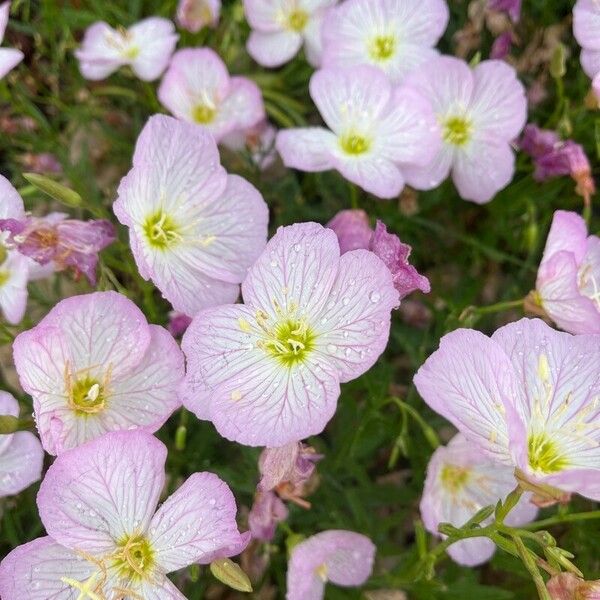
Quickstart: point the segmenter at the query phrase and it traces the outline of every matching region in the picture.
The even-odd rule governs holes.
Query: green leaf
[[[78,193],[64,186],[45,176],[33,173],[23,173],[23,177],[30,183],[44,193],[56,200],[71,207],[76,207],[82,205],[82,198]]]

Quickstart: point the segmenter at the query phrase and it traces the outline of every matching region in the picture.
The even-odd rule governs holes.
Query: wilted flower
[[[521,8],[522,0],[489,0],[488,7],[493,10],[502,11],[506,12],[514,23],[518,22],[520,18],[521,14]]]
[[[180,313],[176,311],[171,311],[169,314],[169,322],[167,328],[170,333],[175,337],[181,336],[187,329],[190,324],[191,324],[192,318],[187,315]]]
[[[587,200],[595,191],[595,185],[591,172],[591,167],[585,151],[581,145],[571,140],[561,141],[555,131],[541,129],[529,123],[525,128],[520,144],[521,149],[533,158],[535,167],[534,178],[538,181],[543,181],[557,176],[570,175],[577,183],[576,191]]]
[[[347,179],[382,199],[396,197],[404,186],[404,165],[426,165],[439,149],[439,131],[435,118],[427,100],[412,89],[401,87],[394,88],[383,73],[375,68],[364,65],[349,69],[324,69],[315,73],[310,80],[310,93],[328,128],[318,127],[288,129],[278,133],[276,146],[286,166],[312,172],[336,169]]]
[[[269,123],[265,120],[254,126],[245,130],[237,130],[224,137],[221,142],[223,146],[234,151],[245,151],[249,152],[253,163],[261,169],[266,169],[274,163],[276,157],[275,142],[277,130]]]
[[[256,125],[266,118],[260,88],[252,81],[244,77],[230,76],[224,63],[218,55],[210,48],[180,49],[174,54],[168,69],[161,82],[158,92],[159,101],[177,118],[199,125],[209,131],[218,143],[226,135],[237,130],[245,130]]]
[[[446,447],[439,447],[433,454],[429,463],[420,509],[425,526],[433,535],[439,535],[438,530],[439,523],[448,523],[460,528],[480,510],[488,506],[495,506],[499,500],[503,501],[517,485],[512,467],[497,463],[491,459],[462,435],[458,433]],[[489,560],[495,551],[495,544],[487,538],[479,537],[459,541],[448,547],[448,554],[458,563],[469,566],[479,565]],[[535,519],[537,508],[529,501],[529,497],[522,497],[518,504],[509,514],[506,520],[507,525],[516,526],[523,525]],[[489,517],[482,525],[488,524],[493,518]]]
[[[104,22],[96,22],[86,30],[81,47],[74,53],[79,61],[81,73],[88,80],[102,80],[123,66],[129,65],[137,76],[144,81],[151,81],[159,78],[169,63],[179,36],[175,32],[174,25],[170,20],[158,17],[150,17],[126,29],[119,26],[116,30]]]
[[[40,516],[48,535],[14,549],[0,564],[0,593],[4,600],[86,597],[91,598],[136,598],[185,599],[166,575],[194,563],[207,564],[218,558],[238,554],[248,544],[249,536],[237,531],[235,499],[228,486],[214,474],[206,472],[193,474],[156,510],[165,482],[166,446],[148,433],[141,431],[123,431],[111,433],[61,455],[49,469],[41,486],[37,500]]]
[[[550,596],[551,600],[600,600],[600,581],[585,581],[571,573],[565,572],[552,576],[547,583],[547,589]]]
[[[269,0],[243,0],[246,17],[252,29],[247,45],[248,53],[261,65],[267,67],[278,67],[292,59],[304,44],[307,59],[314,66],[318,66],[321,58],[322,48],[322,24],[326,9],[334,4],[337,0],[278,0],[274,2]]]
[[[573,10],[573,30],[575,38],[582,48],[580,59],[583,69],[587,75],[591,78],[594,91],[597,97],[600,99],[600,4],[595,0],[577,0]]]
[[[148,324],[142,312],[126,297],[111,291],[71,297],[61,301],[32,329],[18,335],[13,346],[15,364],[23,389],[33,397],[35,417],[43,446],[51,454],[58,454],[112,430],[142,428],[148,431],[156,431],[180,404],[175,392],[184,375],[183,357],[173,337],[163,328]]]
[[[600,333],[600,237],[588,235],[586,223],[576,212],[556,211],[547,240],[543,257],[538,270],[536,288],[538,300],[546,313],[559,327],[573,334]]]
[[[253,504],[248,516],[248,524],[252,538],[260,541],[269,542],[274,538],[276,528],[278,523],[287,519],[288,511],[285,505],[278,495],[271,491],[257,491]]]
[[[14,434],[0,435],[0,498],[9,495],[17,494],[39,479],[42,471],[44,453],[39,441],[30,431],[18,431]],[[0,390],[0,416],[9,415],[15,417],[19,417],[19,405],[15,398],[7,392]]]
[[[133,167],[121,182],[113,209],[119,220],[130,229],[130,241],[136,262],[142,276],[152,280],[177,311],[193,316],[202,308],[234,302],[239,294],[239,285],[246,276],[247,270],[265,247],[267,235],[268,209],[261,195],[250,183],[236,175],[228,175],[220,165],[218,149],[211,135],[200,128],[164,115],[156,115],[150,118],[139,136],[133,158]]]
[[[219,20],[221,8],[221,0],[179,0],[177,11],[177,22],[179,26],[193,33],[196,33],[206,26],[215,27]]]
[[[372,252],[358,250],[339,256],[339,246],[334,232],[315,223],[300,223],[279,229],[250,270],[242,285],[245,305],[228,305],[202,311],[196,316],[183,338],[182,346],[187,358],[188,370],[184,395],[185,406],[200,418],[212,421],[222,436],[246,445],[278,447],[321,432],[334,413],[340,391],[339,384],[357,378],[371,367],[385,348],[389,334],[391,310],[399,303],[388,268]]]
[[[21,219],[0,219],[0,230],[11,232],[5,241],[10,247],[15,248],[23,255],[42,265],[52,264],[56,271],[72,269],[77,277],[84,274],[92,286],[96,284],[96,268],[98,260],[98,253],[112,243],[115,239],[115,230],[111,222],[103,219],[99,220],[82,221],[74,219],[68,219],[65,213],[52,213],[42,218],[28,216]]]
[[[497,59],[501,60],[506,58],[510,52],[512,44],[513,39],[513,35],[511,31],[505,31],[496,38],[493,43],[490,53],[490,59]]]
[[[336,231],[342,254],[348,249],[355,249],[362,248],[370,250],[384,262],[392,274],[394,284],[402,299],[414,291],[419,290],[425,293],[430,293],[430,284],[428,279],[418,273],[414,266],[410,265],[408,261],[412,249],[409,245],[402,243],[398,236],[387,232],[385,224],[378,220],[374,232],[370,227],[367,214],[361,210],[344,210],[337,214],[326,226]]]
[[[9,48],[0,48],[0,80],[17,65],[23,60],[24,56],[20,50]],[[10,6],[10,1],[7,1],[0,5],[0,44],[2,43],[9,18]]]
[[[21,159],[25,168],[29,171],[36,173],[53,173],[58,174],[63,172],[62,165],[58,160],[54,154],[46,152],[37,154],[29,153],[24,154]]]
[[[374,66],[384,71],[393,84],[403,83],[407,75],[438,54],[434,47],[444,32],[449,21],[449,11],[445,0],[347,0],[328,12],[322,26],[323,48],[322,64],[326,67],[352,67],[365,64]]]
[[[296,545],[293,549],[288,563],[287,582],[287,600],[321,600],[324,596],[324,589],[327,582],[346,587],[362,586],[371,574],[376,551],[375,546],[368,537],[351,531],[335,530],[328,530],[315,535]]]
[[[498,329],[491,338],[475,330],[460,329],[443,336],[438,350],[431,355],[415,376],[414,381],[420,394],[430,407],[453,423],[468,440],[495,461],[514,468],[523,485],[541,495],[563,498],[566,492],[575,492],[592,499],[600,499],[600,431],[598,427],[600,387],[600,335],[575,336],[556,331],[538,319],[523,319]]]
[[[502,61],[491,60],[481,62],[473,70],[461,59],[445,56],[433,60],[423,69],[409,77],[408,84],[414,87],[430,101],[441,125],[442,148],[426,167],[409,167],[404,170],[407,183],[418,189],[431,189],[439,185],[452,172],[453,180],[462,198],[478,203],[488,203],[495,194],[507,185],[513,177],[515,158],[510,143],[521,132],[526,120],[526,101],[524,88],[517,78],[514,68]]]

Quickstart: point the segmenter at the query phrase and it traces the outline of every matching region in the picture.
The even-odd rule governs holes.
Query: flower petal
[[[153,81],[161,75],[169,63],[179,37],[175,32],[175,27],[170,20],[158,17],[151,17],[142,20],[129,28],[128,33],[132,38],[131,43],[139,48],[139,53],[132,62],[132,70],[144,81]]]
[[[13,435],[9,445],[0,452],[0,497],[19,493],[33,483],[41,478],[44,454],[40,442],[30,431],[18,431]]]
[[[251,32],[247,42],[247,48],[248,52],[253,59],[261,65],[268,68],[272,68],[280,66],[289,61],[298,53],[302,44],[302,36],[298,33],[293,31],[287,30],[269,32],[255,31]]]
[[[589,77],[594,78],[600,71],[600,49],[596,50],[587,50],[585,49],[581,51],[580,60],[582,67],[584,71]]]
[[[9,48],[0,48],[0,80],[6,75],[16,66],[23,60],[24,54],[20,50]]]
[[[16,326],[21,321],[25,313],[28,295],[27,288],[29,268],[28,262],[28,258],[21,254],[17,250],[9,251],[7,259],[0,266],[0,272],[7,277],[0,286],[0,307],[7,322]]]
[[[100,80],[105,78],[127,62],[119,50],[120,45],[114,42],[115,38],[119,40],[122,36],[105,22],[96,22],[87,29],[80,48],[75,51],[75,55],[78,59],[81,73],[88,80]]]
[[[150,527],[150,543],[155,553],[155,559],[164,572],[168,573],[195,563],[208,564],[217,553],[224,552],[220,557],[230,556],[226,549],[234,547],[240,552],[244,549],[239,546],[242,539],[236,521],[237,508],[233,494],[227,485],[218,477],[211,473],[204,472],[191,475],[161,506],[153,518]]]
[[[517,376],[509,359],[501,346],[478,331],[459,328],[441,338],[439,349],[430,356],[414,377],[414,382],[420,395],[430,407],[454,424],[464,436],[500,463],[510,464],[508,433],[504,415],[508,409],[520,400]]]
[[[87,581],[97,570],[97,566],[89,562],[71,550],[57,543],[50,537],[41,537],[17,547],[6,556],[0,565],[0,595],[5,600],[73,600],[73,588],[67,583],[61,578],[69,578],[79,581]]]
[[[573,10],[573,29],[574,35],[578,43],[584,48],[594,50],[600,50],[600,8],[594,0],[578,0]]]
[[[564,251],[572,254],[577,265],[582,262],[586,253],[588,232],[585,220],[576,212],[557,210],[554,214],[551,227],[548,235],[541,264],[542,266],[555,255],[559,252]]]
[[[397,197],[404,187],[404,177],[397,164],[378,154],[371,153],[356,157],[337,156],[335,162],[335,168],[347,179],[379,198],[388,199]]]
[[[38,495],[38,506],[41,519],[48,533],[58,542],[68,547],[94,553],[113,551],[117,542],[134,533],[146,531],[154,512],[165,481],[164,468],[167,452],[166,447],[150,434],[139,430],[111,432],[84,445],[64,453],[57,458],[46,474]]]
[[[0,219],[6,219],[10,218],[15,219],[22,219],[24,216],[24,207],[22,198],[12,184],[4,176],[0,175]]]
[[[408,184],[413,187],[420,190],[427,190],[432,189],[438,186],[449,176],[454,158],[454,150],[449,144],[443,144],[430,163],[425,166],[406,165],[402,165],[402,172]]]
[[[331,299],[321,312],[317,318],[317,349],[334,363],[340,374],[340,381],[344,382],[352,380],[367,371],[377,360],[386,347],[389,336],[392,309],[399,305],[399,296],[394,287],[391,275],[384,263],[371,252],[364,250],[355,250],[344,254],[341,258],[337,277],[331,291]]]
[[[286,166],[309,172],[317,172],[332,169],[334,164],[332,152],[338,142],[335,135],[326,129],[318,127],[307,127],[305,128],[295,128],[279,131],[276,140],[276,148]]]

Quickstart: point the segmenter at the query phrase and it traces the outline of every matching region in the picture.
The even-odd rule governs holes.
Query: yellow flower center
[[[308,19],[308,15],[305,11],[301,10],[295,10],[289,14],[287,21],[287,25],[290,30],[297,32],[301,32],[305,27],[307,23]]]
[[[443,122],[443,137],[446,142],[458,146],[463,146],[470,140],[472,132],[472,126],[470,121],[462,117],[450,117]]]
[[[151,576],[155,563],[154,556],[154,552],[148,540],[142,535],[133,535],[125,538],[117,544],[117,550],[112,557],[114,561],[113,566],[124,579],[135,580],[147,579]]]
[[[461,491],[468,482],[471,474],[468,468],[460,467],[450,464],[445,464],[440,473],[440,480],[444,489],[452,494],[456,494]]]
[[[371,145],[369,140],[363,136],[355,134],[349,134],[340,138],[340,146],[345,153],[351,155],[361,155],[368,151]]]
[[[198,104],[193,108],[192,115],[193,120],[197,123],[205,125],[210,123],[214,121],[216,114],[216,109],[213,107],[206,104]]]
[[[88,375],[76,380],[71,386],[69,392],[69,405],[75,412],[81,416],[97,413],[104,409],[106,404],[104,390],[100,383],[95,379]]]
[[[9,280],[10,276],[9,272],[6,270],[0,270],[0,287],[2,286]]]
[[[549,438],[547,434],[543,433],[535,433],[528,436],[528,455],[529,465],[533,470],[548,474],[559,472],[567,467],[568,462],[564,455],[562,455],[556,443]]]
[[[324,563],[320,565],[315,569],[315,573],[325,584],[328,580],[328,566]]]
[[[278,359],[287,366],[303,361],[314,346],[314,335],[303,320],[289,319],[278,324],[270,337],[262,341],[262,346],[270,354]]]
[[[129,46],[131,47],[125,49],[123,53],[124,58],[134,61],[137,58],[140,53],[140,51],[139,47],[135,46]]]
[[[390,35],[382,35],[374,38],[371,42],[369,48],[369,53],[372,58],[377,61],[385,61],[391,58],[395,52],[396,44],[396,40],[394,36]]]
[[[163,250],[181,240],[181,236],[179,232],[179,228],[172,218],[162,211],[158,211],[147,218],[143,226],[143,232],[150,244],[155,248]]]

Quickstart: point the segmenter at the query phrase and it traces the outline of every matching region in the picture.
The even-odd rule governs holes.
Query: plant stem
[[[536,563],[536,560],[529,549],[524,544],[522,539],[517,534],[513,534],[511,537],[525,566],[530,573],[537,589],[540,600],[552,600],[547,589],[543,578]]]
[[[574,513],[563,515],[559,515],[535,522],[522,526],[522,529],[533,530],[533,531],[547,528],[547,527],[564,523],[569,523],[573,522],[600,519],[600,510],[583,513]]]
[[[476,307],[475,310],[478,314],[487,314],[499,312],[513,308],[523,307],[525,299],[523,298],[518,300],[500,302],[495,304],[481,307]]]
[[[440,443],[439,437],[433,428],[425,422],[423,418],[416,409],[409,404],[397,397],[393,397],[389,400],[394,403],[403,411],[405,411],[413,417],[413,418],[421,428],[425,437],[434,450],[439,447]]]

